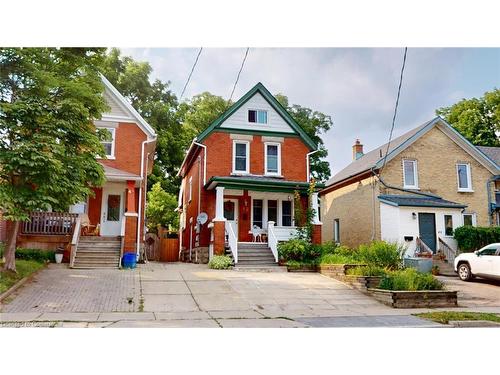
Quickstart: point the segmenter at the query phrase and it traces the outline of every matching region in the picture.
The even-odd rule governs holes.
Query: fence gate
[[[165,262],[175,262],[179,261],[179,241],[177,232],[171,232],[162,228],[159,231],[159,245],[160,261]]]

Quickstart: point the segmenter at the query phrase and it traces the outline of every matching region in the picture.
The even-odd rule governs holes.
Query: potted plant
[[[431,270],[432,275],[436,275],[435,276],[439,275],[439,270],[440,272],[439,266],[435,265],[434,265]]]
[[[62,263],[64,252],[64,248],[61,246],[59,246],[56,251],[55,254],[55,260],[57,264]]]

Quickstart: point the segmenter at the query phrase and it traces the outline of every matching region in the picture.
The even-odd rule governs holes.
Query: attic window
[[[248,113],[248,120],[250,123],[254,123],[267,124],[267,111],[263,110],[249,110]]]

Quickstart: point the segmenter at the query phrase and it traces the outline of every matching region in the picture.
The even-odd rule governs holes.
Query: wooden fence
[[[165,229],[161,228],[158,233],[159,241],[159,254],[160,252],[159,260],[163,262],[175,262],[179,261],[179,240],[176,232],[172,232]]]
[[[29,220],[24,222],[21,229],[21,234],[38,235],[71,235],[78,216],[77,214],[62,212],[32,212],[30,215]]]

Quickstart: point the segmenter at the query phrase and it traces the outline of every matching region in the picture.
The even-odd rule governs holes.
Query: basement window
[[[248,113],[248,122],[252,123],[267,124],[267,111],[263,110],[249,110]]]

